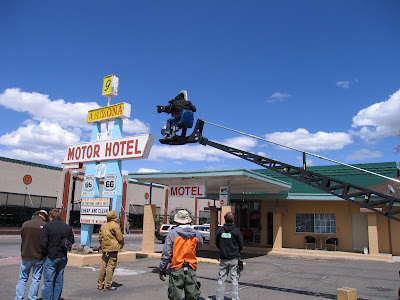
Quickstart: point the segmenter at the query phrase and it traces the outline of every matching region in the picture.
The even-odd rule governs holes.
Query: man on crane
[[[165,133],[166,133],[166,138],[173,138],[174,134],[171,131],[172,124],[175,122],[179,122],[182,114],[183,110],[188,110],[196,112],[196,107],[188,100],[187,91],[183,89],[174,99],[170,100],[168,106],[157,106],[157,112],[159,113],[163,112],[172,114],[172,118],[167,120],[167,125]]]

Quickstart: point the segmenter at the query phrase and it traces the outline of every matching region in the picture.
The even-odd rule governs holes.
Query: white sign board
[[[140,159],[147,158],[155,138],[155,136],[151,134],[142,134],[144,135],[139,135],[119,138],[115,139],[85,143],[69,146],[64,157],[63,164],[76,163],[80,163],[98,161],[118,160],[135,159]]]
[[[80,223],[83,224],[96,224],[100,225],[103,224],[107,222],[107,220],[106,216],[98,215],[81,215],[80,218]]]
[[[81,207],[81,211],[80,212],[81,214],[90,215],[106,215],[109,211],[109,207],[97,207],[83,206],[85,207]]]
[[[229,194],[229,187],[220,187],[220,192],[219,196],[220,204],[222,205],[226,205],[228,200]]]
[[[193,197],[193,198],[197,197],[201,198],[202,197],[206,197],[206,186],[204,185],[176,185],[174,186],[170,186],[169,191],[169,196],[172,197]]]
[[[95,172],[94,177],[99,178],[104,178],[106,173],[107,168],[107,164],[97,164],[95,167]]]
[[[82,198],[81,201],[81,207],[88,206],[109,207],[111,206],[111,198]]]

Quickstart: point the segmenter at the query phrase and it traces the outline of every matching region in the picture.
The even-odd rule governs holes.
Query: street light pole
[[[72,187],[71,200],[71,208],[69,221],[69,225],[72,226],[73,224],[72,212],[74,211],[75,204],[74,206],[75,198],[75,192],[76,180],[79,174],[80,173],[76,170],[74,170],[73,172],[72,170],[73,183]]]

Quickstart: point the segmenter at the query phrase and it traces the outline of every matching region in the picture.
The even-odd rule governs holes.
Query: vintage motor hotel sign
[[[116,118],[127,119],[125,118],[130,118],[131,109],[131,105],[128,103],[123,102],[123,103],[116,104],[111,106],[104,107],[93,110],[89,110],[87,118],[87,123],[102,122],[115,120]]]
[[[115,139],[100,141],[85,143],[69,146],[64,157],[63,164],[76,163],[80,163],[97,161],[120,160],[146,158],[148,157],[150,150],[154,141],[155,136],[151,134],[145,134],[136,136],[124,137]]]
[[[172,197],[194,197],[192,198],[199,197],[205,197],[206,195],[206,189],[205,185],[178,185],[174,186],[170,186],[169,191],[169,196]]]

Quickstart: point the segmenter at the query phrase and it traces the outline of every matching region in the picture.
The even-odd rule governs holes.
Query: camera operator
[[[172,114],[172,118],[171,118],[167,120],[166,135],[167,133],[166,138],[171,138],[172,136],[171,131],[171,127],[174,121],[179,122],[183,110],[189,110],[195,112],[196,112],[196,107],[189,101],[188,100],[187,92],[186,90],[182,90],[174,99],[170,100],[168,105],[166,106],[157,106],[157,112],[159,113],[163,112]]]

